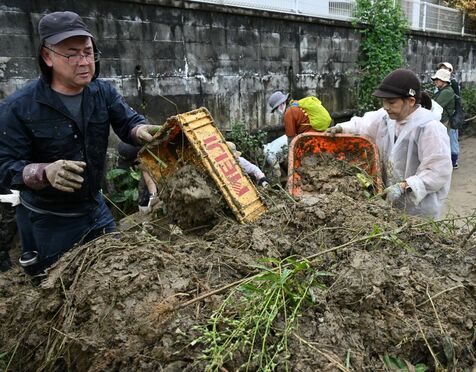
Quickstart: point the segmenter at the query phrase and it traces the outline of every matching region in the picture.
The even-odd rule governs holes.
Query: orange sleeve
[[[293,115],[293,113],[292,106],[285,111],[284,115],[285,133],[287,137],[294,137],[298,134],[297,131],[297,123]]]

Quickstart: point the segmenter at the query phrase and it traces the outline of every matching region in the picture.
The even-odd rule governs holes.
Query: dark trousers
[[[93,211],[90,214],[76,217],[66,217],[49,214],[42,214],[34,212],[20,205],[16,209],[16,217],[21,243],[23,253],[30,251],[37,251],[39,255],[38,263],[29,266],[24,270],[31,275],[36,275],[42,273],[48,267],[58,260],[60,256],[69,250],[77,243],[83,244],[103,234],[115,231],[116,227],[113,217],[102,197],[99,206]]]
[[[8,251],[11,247],[14,238],[17,231],[17,228],[15,218],[15,209],[10,204],[6,203],[0,203],[0,272],[8,271],[11,267],[11,263]],[[1,193],[10,193],[8,192],[3,192],[3,190],[0,190]]]

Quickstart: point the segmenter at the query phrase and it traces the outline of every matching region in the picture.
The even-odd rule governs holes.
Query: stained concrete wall
[[[63,1],[1,0],[0,8],[0,100],[39,75],[36,60],[38,45],[37,24],[43,14],[58,10],[71,10],[80,14],[92,31],[102,52],[101,76],[116,85],[131,105],[148,116],[151,121],[161,123],[170,115],[202,106],[208,107],[220,128],[227,129],[234,122],[243,121],[251,128],[281,128],[278,116],[270,114],[266,104],[266,97],[278,88],[287,91],[297,98],[310,94],[316,94],[337,120],[348,115],[356,106],[356,89],[359,79],[357,63],[360,43],[360,34],[350,23],[344,22],[174,0],[86,1]],[[476,38],[412,32],[405,50],[408,67],[415,70],[423,79],[428,79],[438,61],[446,60],[453,64],[464,82],[474,82],[476,78],[476,62],[473,57],[476,46]]]

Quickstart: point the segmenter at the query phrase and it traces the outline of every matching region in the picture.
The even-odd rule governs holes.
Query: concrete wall
[[[37,24],[43,14],[58,10],[71,10],[80,14],[96,36],[99,47],[102,52],[101,77],[109,80],[118,87],[131,105],[148,116],[151,121],[161,123],[170,115],[202,106],[207,107],[221,128],[226,130],[234,122],[242,121],[252,129],[270,127],[281,128],[278,117],[269,113],[265,100],[273,91],[280,89],[290,92],[297,98],[310,94],[316,94],[337,120],[348,115],[355,107],[355,94],[359,78],[357,62],[361,35],[350,23],[345,22],[210,5],[178,0],[78,1],[0,0],[0,100],[39,74],[36,61],[38,46]],[[476,78],[476,62],[473,57],[476,47],[476,39],[415,32],[410,35],[405,53],[409,67],[425,79],[431,74],[437,62],[445,60],[453,64],[464,82],[474,82]]]

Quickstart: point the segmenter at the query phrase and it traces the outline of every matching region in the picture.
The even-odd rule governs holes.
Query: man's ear
[[[52,67],[52,61],[50,56],[50,52],[44,48],[41,48],[40,54],[43,59],[45,63],[48,67]]]

